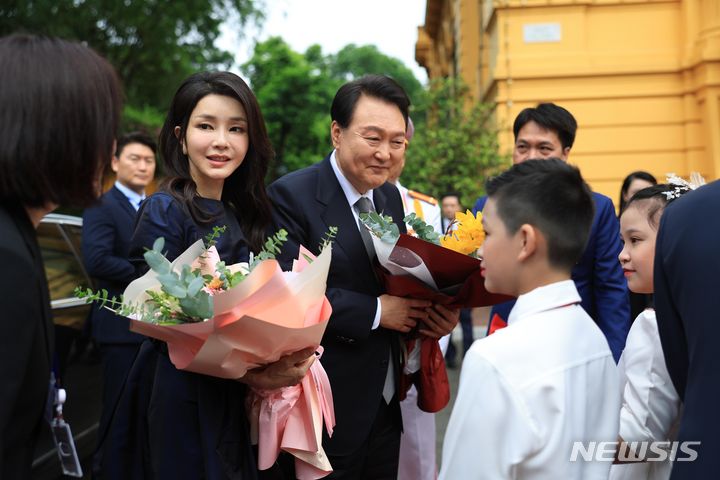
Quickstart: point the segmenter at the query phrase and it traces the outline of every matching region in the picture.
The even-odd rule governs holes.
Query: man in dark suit
[[[717,352],[717,344],[720,337],[720,289],[717,284],[720,273],[720,256],[717,249],[720,244],[720,182],[716,181],[684,196],[668,206],[662,216],[656,243],[654,270],[655,305],[660,338],[669,374],[684,405],[677,441],[701,442],[692,446],[698,455],[695,461],[675,461],[671,476],[672,480],[685,479],[715,478],[720,468],[718,429],[720,425],[720,383],[717,376],[720,371],[720,357]]]
[[[89,274],[96,279],[98,289],[107,289],[109,297],[121,295],[129,282],[135,278],[135,269],[128,259],[129,244],[132,234],[137,210],[145,196],[145,188],[154,178],[156,144],[149,136],[135,131],[118,139],[116,154],[112,160],[111,166],[116,175],[116,181],[113,187],[102,196],[98,204],[85,210],[83,217],[82,248],[85,266]],[[92,334],[100,349],[103,365],[103,408],[100,423],[100,436],[104,432],[112,409],[137,350],[144,337],[129,331],[129,321],[104,308],[91,309],[90,317]]]
[[[622,248],[619,235],[619,225],[612,202],[608,197],[592,191],[595,208],[595,213],[587,246],[580,260],[572,270],[572,276],[582,300],[582,306],[595,321],[606,337],[616,362],[623,350],[631,322],[627,284],[617,257]],[[513,129],[515,140],[513,159],[514,164],[531,159],[558,158],[566,162],[575,139],[577,124],[571,113],[562,107],[551,103],[541,103],[537,107],[524,109],[515,119]],[[491,313],[489,331],[498,326],[497,319],[506,321],[514,301],[494,306]],[[480,197],[472,212],[482,211],[487,197]]]
[[[388,77],[374,75],[364,77],[344,85],[338,90],[331,108],[331,135],[334,151],[320,163],[285,176],[270,186],[269,193],[274,205],[274,225],[288,230],[288,240],[279,259],[286,269],[297,256],[300,244],[315,251],[331,225],[338,227],[326,293],[333,310],[322,344],[324,348],[322,361],[331,382],[337,423],[332,438],[324,437],[323,446],[335,471],[328,478],[357,479],[396,479],[401,424],[397,386],[400,365],[399,332],[408,332],[421,320],[424,325],[420,333],[437,338],[449,332],[457,322],[457,313],[423,301],[386,295],[373,270],[374,253],[367,231],[361,231],[358,224],[359,213],[373,209],[391,216],[400,230],[404,232],[403,207],[398,190],[386,181],[391,167],[403,159],[409,100],[400,86]]]

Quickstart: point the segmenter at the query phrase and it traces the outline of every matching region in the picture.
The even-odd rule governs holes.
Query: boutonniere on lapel
[[[477,252],[485,238],[480,212],[475,217],[469,211],[464,214],[459,212],[445,235],[440,234],[413,213],[405,217],[404,221],[413,229],[415,236],[400,233],[391,217],[373,212],[359,215],[363,225],[370,231],[379,264],[378,272],[387,294],[403,297],[428,300],[452,309],[477,307],[492,305],[506,301],[509,297],[490,293],[485,288]],[[403,375],[401,379],[401,400],[412,384],[418,388],[418,407],[424,411],[435,412],[443,408],[449,400],[449,386],[442,353],[436,339],[422,337],[418,343],[416,333],[411,332],[406,339],[407,363],[412,363],[419,356],[420,369],[416,373]]]
[[[335,424],[332,396],[328,378],[319,360],[322,350],[320,343],[331,313],[331,306],[325,295],[333,241],[338,229],[332,227],[320,246],[320,254],[316,256],[302,246],[290,272],[283,272],[276,258],[288,236],[284,229],[267,239],[260,254],[251,254],[249,263],[226,265],[219,257],[215,244],[226,228],[217,226],[210,235],[192,245],[171,263],[163,254],[164,238],[158,238],[144,256],[150,270],[127,287],[121,298],[108,298],[108,292],[77,288],[75,294],[89,303],[94,301],[122,316],[130,318],[130,330],[166,343],[170,359],[177,369],[228,379],[242,378],[247,371],[275,362],[285,355],[312,347],[318,356],[299,385],[268,391],[251,389],[246,399],[254,441],[258,444],[258,465],[261,470],[271,468],[283,447],[296,455],[296,471],[308,478],[319,478],[330,473],[332,469],[321,447],[323,425],[331,435]]]

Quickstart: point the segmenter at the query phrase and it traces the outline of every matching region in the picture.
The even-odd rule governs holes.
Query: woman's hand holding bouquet
[[[331,242],[337,230],[332,227],[317,257],[302,247],[292,272],[282,272],[275,258],[287,236],[283,229],[271,237],[257,256],[251,255],[249,263],[226,266],[220,259],[213,245],[225,228],[217,228],[205,241],[199,240],[171,263],[161,254],[165,242],[160,237],[144,256],[151,270],[128,286],[121,299],[107,299],[107,292],[76,289],[76,295],[89,301],[96,301],[131,320],[131,330],[167,343],[169,357],[177,368],[207,375],[242,381],[252,387],[246,405],[255,439],[259,444],[259,469],[272,467],[281,449],[296,456],[296,472],[299,478],[321,478],[333,471],[321,447],[323,423],[330,435],[335,424],[331,390],[327,376],[319,361],[323,349],[319,345],[331,313],[325,291],[331,256]]]

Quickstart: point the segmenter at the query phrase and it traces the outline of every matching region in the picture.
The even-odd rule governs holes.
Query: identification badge
[[[62,418],[54,418],[50,425],[54,442],[57,450],[63,473],[63,474],[74,477],[80,478],[84,475],[79,461],[76,449],[70,427]]]

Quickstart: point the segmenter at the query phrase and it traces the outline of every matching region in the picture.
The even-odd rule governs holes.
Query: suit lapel
[[[392,217],[394,222],[399,228],[402,233],[406,233],[406,229],[404,221],[404,211],[401,209],[393,208],[390,196],[394,189],[397,193],[398,197],[400,201],[399,206],[403,206],[402,205],[397,189],[398,188],[388,182],[373,190],[373,197],[376,210],[384,215]]]
[[[117,204],[127,213],[132,221],[134,221],[137,212],[136,211],[128,199],[117,187],[113,186],[108,192],[114,199]]]
[[[371,278],[375,278],[370,260],[367,256],[363,242],[357,224],[348,204],[347,199],[336,177],[328,156],[319,166],[317,201],[325,207],[320,216],[327,226],[338,226],[338,233],[335,242],[346,254],[351,259],[356,258],[357,252],[361,252],[367,261],[353,266],[363,272]]]

